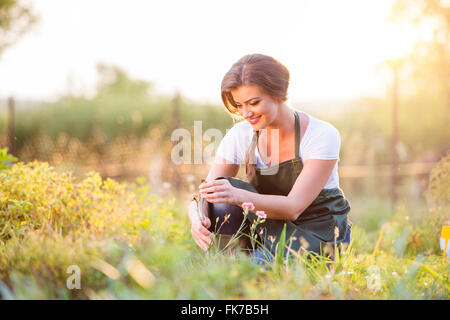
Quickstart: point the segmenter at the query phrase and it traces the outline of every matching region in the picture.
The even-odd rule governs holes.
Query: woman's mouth
[[[260,120],[261,116],[260,114],[260,116],[252,118],[248,118],[248,121],[251,122],[249,123],[253,125],[255,124]]]

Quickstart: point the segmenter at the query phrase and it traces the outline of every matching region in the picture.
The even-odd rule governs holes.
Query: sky
[[[387,59],[394,58],[410,51],[418,35],[409,29],[392,24],[387,19],[392,0],[328,0],[271,1],[235,0],[219,1],[213,0],[165,1],[109,0],[34,0],[32,5],[41,18],[36,27],[0,57],[0,100],[13,95],[16,99],[51,101],[69,93],[90,96],[94,95],[98,78],[96,66],[101,63],[119,66],[132,77],[152,82],[158,92],[171,94],[178,90],[186,97],[203,102],[220,103],[220,86],[223,76],[235,61],[247,53],[261,53],[271,55],[288,67],[291,77],[289,96],[292,101],[339,99],[351,99],[363,96],[385,96],[387,78],[379,66]]]

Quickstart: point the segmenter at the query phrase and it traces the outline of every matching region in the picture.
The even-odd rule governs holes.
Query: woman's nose
[[[254,114],[253,113],[248,106],[244,106],[242,112],[243,116],[246,118],[250,117]]]

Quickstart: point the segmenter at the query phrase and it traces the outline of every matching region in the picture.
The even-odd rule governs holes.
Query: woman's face
[[[276,118],[278,111],[278,102],[261,90],[258,86],[252,85],[244,85],[230,91],[236,105],[238,113],[248,121],[252,126],[254,130],[259,130],[267,126]]]

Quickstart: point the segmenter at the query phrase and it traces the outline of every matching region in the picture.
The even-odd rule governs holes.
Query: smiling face
[[[251,124],[254,130],[259,130],[269,125],[277,116],[278,112],[279,102],[261,90],[258,86],[252,85],[242,85],[235,89],[230,91],[237,108],[237,112]]]

